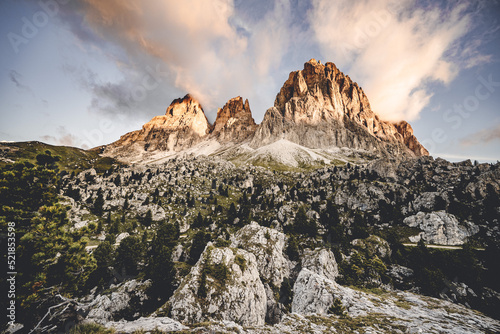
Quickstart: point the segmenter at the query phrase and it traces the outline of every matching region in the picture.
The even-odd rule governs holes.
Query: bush
[[[335,297],[333,304],[329,307],[328,312],[328,314],[332,314],[337,315],[342,317],[346,316],[346,310],[342,303],[340,299],[336,298]]]
[[[113,334],[115,331],[111,329],[107,329],[107,328],[101,325],[94,323],[84,323],[86,324],[81,324],[74,327],[68,332],[71,334]]]
[[[231,245],[231,241],[230,240],[226,240],[221,238],[218,238],[215,243],[215,246],[218,247],[229,247]]]
[[[290,260],[294,261],[298,261],[299,259],[299,251],[298,244],[296,238],[292,236],[290,239],[289,238],[288,245],[286,249],[286,253]]]
[[[136,237],[130,236],[122,240],[116,251],[117,255],[115,261],[118,268],[124,268],[128,274],[136,274],[138,265],[143,258],[144,249],[140,239]]]
[[[246,260],[242,255],[238,254],[239,255],[236,255],[234,262],[239,266],[242,272],[246,270]]]
[[[187,263],[194,265],[198,260],[206,245],[210,238],[210,235],[202,231],[198,231],[194,236],[189,255],[189,262]]]
[[[298,211],[295,217],[293,225],[293,231],[298,234],[304,234],[309,236],[312,237],[316,236],[318,231],[315,221],[308,219],[304,208],[302,206]]]
[[[198,297],[202,298],[206,298],[207,296],[206,277],[206,271],[204,270],[203,269],[202,274],[200,280],[199,287],[197,293]]]

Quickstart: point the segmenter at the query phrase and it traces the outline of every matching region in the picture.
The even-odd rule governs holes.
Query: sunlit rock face
[[[165,115],[155,117],[143,126],[141,130],[131,132],[124,135],[117,141],[107,147],[105,151],[120,156],[120,153],[124,153],[134,148],[146,151],[153,151],[157,150],[168,151],[178,151],[192,146],[199,142],[210,132],[211,126],[207,119],[199,102],[188,94],[184,98],[174,100],[167,109]]]
[[[257,125],[253,118],[249,102],[238,96],[229,100],[223,107],[218,109],[217,115],[214,125],[210,124],[199,102],[189,94],[184,97],[173,101],[164,115],[155,117],[140,129],[124,135],[117,141],[102,148],[102,153],[129,162],[156,161],[162,152],[168,155],[190,153],[197,155],[204,154],[226,154],[229,160],[244,153],[237,148],[244,144],[245,149],[255,150],[280,141],[311,149],[333,150],[344,149],[361,151],[373,157],[399,160],[410,157],[428,155],[428,151],[417,140],[410,125],[404,121],[394,124],[380,119],[371,108],[369,101],[362,88],[337,69],[334,63],[322,63],[312,59],[305,63],[302,70],[291,72],[276,97],[274,106],[266,111],[262,123]]]
[[[461,225],[453,214],[442,211],[437,211],[428,213],[419,212],[415,215],[405,218],[403,223],[411,227],[416,227],[422,230],[418,235],[408,238],[413,242],[417,242],[421,239],[430,244],[451,245],[461,245],[465,243],[467,238],[479,232],[479,228],[472,223],[467,222]]]
[[[259,126],[252,142],[253,146],[271,143],[280,139],[286,139],[301,145],[312,148],[345,147],[370,151],[384,155],[413,156],[428,155],[427,151],[417,140],[410,125],[404,121],[397,124],[393,124],[382,120],[372,111],[367,97],[361,88],[346,75],[339,71],[333,63],[322,64],[316,60],[312,59],[304,65],[304,70],[292,72],[276,97],[274,106],[267,111],[262,122]]]
[[[212,135],[220,141],[225,142],[232,142],[237,143],[251,137],[256,130],[257,126],[252,116],[248,100],[243,101],[243,97],[236,97],[231,99],[225,104],[223,108],[219,108]]]
[[[264,325],[266,312],[267,299],[264,286],[259,277],[258,264],[255,255],[241,249],[221,248],[212,247],[210,243],[205,249],[199,260],[169,300],[172,318],[181,322],[189,324],[220,319],[230,321],[234,321],[246,326],[253,326]],[[222,279],[213,273],[214,268],[224,267],[228,276]],[[200,296],[199,292],[203,281],[201,277],[203,272],[207,273],[204,285],[206,296]]]

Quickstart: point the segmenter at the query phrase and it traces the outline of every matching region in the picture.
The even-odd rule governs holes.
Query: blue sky
[[[190,93],[200,100],[210,121],[214,120],[217,109],[234,96],[248,97],[255,120],[260,122],[290,72],[299,69],[311,58],[333,62],[364,89],[375,112],[385,119],[394,121],[405,119],[413,126],[416,136],[434,156],[456,161],[467,159],[496,162],[500,157],[500,1],[459,1],[367,0],[362,1],[296,0],[254,1],[232,0],[187,0],[183,1],[157,0],[3,0],[0,5],[0,140],[13,141],[38,140],[53,144],[88,148],[112,142],[128,131],[138,129],[154,116],[163,114],[172,100]]]

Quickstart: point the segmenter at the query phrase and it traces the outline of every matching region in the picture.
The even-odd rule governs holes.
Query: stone
[[[151,281],[139,282],[135,280],[130,280],[119,285],[109,294],[98,295],[88,304],[82,304],[81,309],[83,313],[88,312],[85,319],[87,321],[92,321],[103,325],[114,320],[120,320],[114,318],[119,314],[130,307],[130,302],[132,298],[138,300],[140,304],[148,298],[145,293],[146,288],[150,286]]]
[[[467,238],[479,232],[479,228],[473,224],[468,224],[464,226],[460,224],[455,216],[444,211],[437,211],[429,213],[419,212],[415,215],[408,217],[403,220],[403,223],[411,227],[419,227],[422,231],[418,235],[409,237],[411,242],[417,242],[421,239],[430,244],[449,245],[461,245],[466,242]]]
[[[151,332],[157,330],[164,332],[175,332],[189,329],[189,327],[183,325],[179,322],[167,317],[142,317],[138,319],[133,321],[127,321],[123,320],[116,322],[109,322],[105,324],[105,327],[114,329],[117,333],[135,333],[144,331],[145,332]]]
[[[379,258],[384,259],[390,258],[392,252],[390,246],[387,241],[379,237],[374,235],[370,235],[370,236],[364,239],[355,239],[350,243],[357,248],[361,249],[366,251],[370,257],[377,255]]]
[[[428,151],[417,141],[409,124],[405,122],[394,124],[381,120],[371,109],[368,99],[361,88],[347,76],[340,72],[333,63],[322,64],[313,59],[304,64],[303,70],[292,72],[284,84],[277,96],[273,107],[267,110],[263,120],[257,129],[252,142],[252,146],[259,147],[281,139],[285,139],[303,146],[311,148],[346,147],[374,152],[381,156],[391,157],[428,155]]]
[[[272,283],[275,287],[280,287],[284,278],[288,277],[290,271],[288,262],[284,256],[283,252],[285,247],[285,242],[286,238],[285,234],[274,229],[261,226],[257,222],[252,222],[238,231],[235,235],[231,237],[232,247],[237,247],[245,250],[251,253],[256,257],[260,276],[264,280]]]
[[[335,259],[334,255],[330,250],[317,248],[313,250],[308,249],[304,250],[301,260],[302,268],[305,268],[315,273],[333,281],[339,275],[337,263]]]
[[[172,318],[184,324],[190,324],[213,320],[220,320],[233,321],[244,326],[264,325],[267,308],[267,298],[264,286],[260,279],[257,260],[253,254],[241,249],[221,248],[216,248],[209,243],[202,254],[200,259],[180,285],[168,302]],[[199,291],[203,269],[206,273],[206,297],[199,296]],[[222,281],[216,275],[213,268],[226,268],[228,277]]]
[[[293,289],[292,312],[303,314],[327,314],[328,308],[333,304],[335,291],[336,291],[336,283],[331,280],[304,267],[300,272],[294,285]]]
[[[211,136],[216,138],[220,142],[229,142],[238,143],[252,136],[257,126],[252,116],[248,100],[243,101],[242,97],[237,97],[232,99],[231,99],[225,104],[223,108],[219,108],[213,130]]]
[[[208,135],[212,127],[208,121],[200,104],[195,98],[188,94],[181,99],[174,100],[167,109],[165,115],[155,117],[150,121],[143,125],[142,129],[125,134],[117,141],[109,145],[105,146],[102,153],[118,158],[125,159],[129,158],[131,154],[143,153],[149,151],[172,151],[177,152],[190,147],[202,141],[205,136]]]

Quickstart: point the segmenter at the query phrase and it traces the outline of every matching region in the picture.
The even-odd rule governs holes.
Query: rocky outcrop
[[[174,332],[181,331],[189,329],[189,327],[183,325],[177,321],[166,317],[142,317],[138,319],[133,321],[127,321],[123,320],[116,322],[109,322],[104,325],[109,328],[114,330],[119,333],[123,333],[126,334],[130,333],[151,332],[157,331],[168,332]]]
[[[372,235],[367,238],[363,239],[356,239],[351,242],[353,246],[361,250],[365,251],[368,255],[370,257],[378,256],[379,258],[384,259],[390,258],[392,252],[389,244],[386,240],[374,235]]]
[[[167,109],[165,115],[155,117],[143,126],[141,130],[130,132],[123,136],[117,141],[105,147],[104,152],[106,154],[119,157],[128,153],[127,151],[179,151],[191,147],[202,140],[211,131],[211,126],[204,113],[203,109],[198,101],[188,94],[184,98],[174,100]]]
[[[170,152],[173,156],[177,152],[185,152],[193,148],[190,152],[196,154],[218,154],[230,159],[282,140],[296,144],[302,148],[328,150],[354,150],[371,158],[384,158],[398,161],[406,157],[429,155],[427,151],[417,140],[410,125],[404,121],[394,124],[381,120],[372,110],[367,97],[362,89],[346,75],[339,71],[333,63],[322,64],[312,58],[301,70],[292,72],[277,95],[273,107],[268,109],[261,124],[256,125],[251,113],[248,100],[238,97],[230,99],[223,107],[218,109],[216,121],[212,127],[208,121],[199,103],[188,94],[184,98],[174,100],[167,110],[165,115],[155,117],[140,130],[131,132],[123,136],[117,141],[100,149],[105,154],[122,160],[136,162],[152,160],[157,161],[159,156],[154,156],[153,152]],[[239,144],[244,142],[251,144],[241,151]]]
[[[429,155],[429,152],[422,146],[414,135],[413,130],[409,123],[405,121],[401,121],[393,125],[397,128],[396,129],[401,136],[401,139],[405,146],[409,148],[416,156],[424,156]]]
[[[305,268],[317,274],[325,277],[333,281],[339,275],[337,263],[335,259],[334,255],[330,250],[317,248],[313,250],[308,249],[304,250],[301,261],[302,268]]]
[[[337,284],[331,280],[306,268],[301,270],[294,285],[293,291],[294,295],[292,302],[292,312],[303,314],[327,314],[328,309],[333,303]]]
[[[236,322],[242,325],[249,326],[263,325],[265,321],[267,302],[266,292],[263,284],[260,279],[257,259],[253,254],[241,249],[217,248],[209,244],[205,249],[199,260],[175,292],[168,302],[172,318],[185,324],[190,324],[219,319]]]
[[[112,288],[113,291],[109,294],[103,294],[96,296],[90,296],[91,302],[87,304],[82,304],[81,309],[77,311],[82,313],[86,313],[86,321],[90,321],[102,324],[106,324],[114,320],[120,320],[115,318],[119,318],[128,310],[133,314],[137,312],[135,310],[129,310],[131,305],[135,303],[136,307],[140,307],[148,298],[145,292],[146,288],[150,286],[151,281],[141,282],[135,280],[131,280]],[[130,302],[134,299],[134,303]]]
[[[211,135],[221,142],[230,142],[237,143],[243,141],[252,136],[257,126],[252,116],[248,100],[243,101],[242,97],[238,97],[231,99],[225,104],[223,108],[219,108],[216,120],[214,124],[214,128]]]
[[[465,226],[461,225],[455,216],[444,211],[439,211],[428,213],[420,212],[415,215],[405,218],[403,223],[411,227],[419,227],[422,231],[416,236],[410,237],[410,241],[417,242],[421,239],[430,244],[451,245],[462,245],[467,239],[469,237],[479,232],[479,228],[476,225],[469,223]]]
[[[361,88],[347,76],[340,72],[333,63],[322,64],[313,59],[304,64],[304,70],[292,72],[276,97],[274,107],[268,109],[252,141],[252,145],[256,147],[268,144],[280,139],[286,139],[306,147],[313,148],[346,147],[374,152],[383,156],[412,156],[429,155],[426,149],[417,141],[409,124],[405,122],[395,125],[381,120],[371,109],[368,99]]]
[[[255,255],[257,262],[257,267],[260,275],[263,280],[272,283],[275,287],[280,287],[284,278],[289,276],[289,266],[287,261],[283,254],[285,245],[286,235],[276,230],[258,225],[255,221],[238,231],[232,239],[232,246],[241,248]]]

